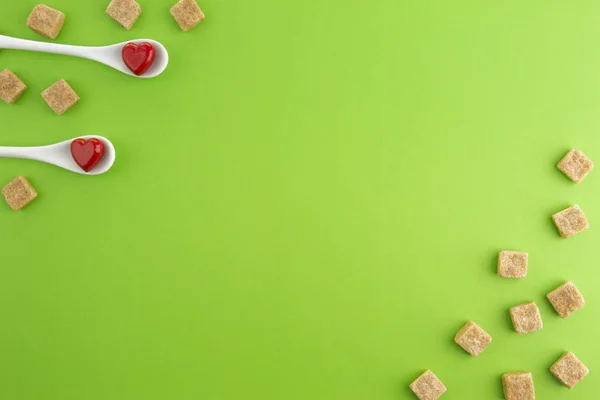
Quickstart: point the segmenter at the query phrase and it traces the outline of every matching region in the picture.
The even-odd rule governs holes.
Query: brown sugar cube
[[[50,107],[54,110],[56,114],[60,115],[68,110],[79,101],[79,97],[73,89],[68,84],[63,78],[42,92],[43,97]]]
[[[470,321],[460,329],[455,336],[454,341],[470,354],[476,358],[492,341],[492,337],[475,323],[476,322]]]
[[[535,302],[530,302],[511,307],[510,310],[510,314],[515,331],[519,334],[526,334],[543,328],[543,325],[539,310]]]
[[[527,274],[528,260],[528,253],[517,251],[500,251],[498,259],[498,275],[507,278],[525,278]]]
[[[553,215],[552,217],[555,224],[559,231],[560,235],[564,238],[568,238],[589,228],[588,222],[582,210],[577,204]]]
[[[27,19],[27,26],[37,33],[54,40],[59,34],[65,21],[65,15],[61,12],[45,5],[41,4],[36,6],[35,6],[32,12]]]
[[[7,104],[11,104],[18,100],[24,92],[27,87],[13,72],[8,69],[4,69],[0,74],[0,98]]]
[[[564,173],[570,179],[578,185],[594,167],[594,164],[581,150],[571,149],[557,165],[558,169]]]
[[[533,380],[531,372],[514,372],[505,374],[502,376],[502,380],[504,395],[506,400],[535,400],[535,393]]]
[[[570,389],[574,387],[578,383],[589,373],[589,369],[571,352],[566,352],[551,366],[550,371],[563,385]]]
[[[200,23],[205,17],[204,13],[202,11],[199,7],[195,0],[181,0],[173,6],[170,10],[171,14],[184,32],[186,32],[190,30]]]
[[[8,204],[13,210],[18,211],[24,207],[37,197],[37,193],[25,177],[19,176],[2,188],[2,192]]]
[[[582,295],[572,282],[568,281],[546,295],[548,299],[560,317],[565,318],[585,305],[585,301]]]
[[[409,385],[410,388],[420,400],[436,400],[445,393],[447,389],[444,385],[435,375],[432,371],[428,370],[425,372]]]
[[[134,0],[112,0],[107,9],[106,8],[106,13],[125,28],[125,29],[130,30],[139,17],[141,13],[141,6]]]

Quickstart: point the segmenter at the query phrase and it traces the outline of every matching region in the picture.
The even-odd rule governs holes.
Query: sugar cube
[[[50,39],[55,39],[59,34],[65,21],[65,15],[61,12],[45,5],[41,4],[35,6],[27,20],[27,26],[34,31]]]
[[[454,341],[470,354],[476,357],[491,343],[492,337],[474,322],[470,321],[460,329],[455,336]]]
[[[446,388],[442,382],[438,379],[432,371],[428,370],[425,372],[409,385],[410,388],[420,400],[436,400],[446,392]]]
[[[515,331],[519,334],[525,334],[544,328],[539,310],[535,302],[530,302],[514,306],[510,308],[510,314]]]
[[[0,74],[0,98],[7,104],[11,104],[18,100],[25,91],[27,87],[13,72],[8,69],[4,69]]]
[[[22,176],[18,176],[12,181],[3,187],[2,192],[8,204],[13,210],[17,211],[23,208],[37,197],[37,192],[31,185],[26,178]]]
[[[570,179],[578,185],[594,167],[594,163],[582,152],[576,149],[571,149],[557,165],[558,169],[564,173]]]
[[[578,383],[589,373],[589,369],[571,352],[566,352],[551,366],[550,371],[563,385],[570,389],[574,387]]]
[[[565,318],[585,305],[585,301],[582,295],[572,282],[568,281],[546,295],[548,299],[558,314],[563,318]]]
[[[528,262],[528,253],[517,251],[500,251],[498,259],[498,275],[507,278],[525,278],[527,274]]]
[[[535,400],[535,394],[533,378],[531,372],[513,372],[502,375],[502,380],[504,395],[506,400]]]
[[[204,14],[198,5],[195,0],[181,0],[173,6],[170,11],[171,14],[179,25],[182,30],[186,32],[190,30],[200,23],[205,17]]]
[[[582,210],[577,204],[553,215],[552,217],[555,224],[559,231],[560,235],[564,238],[568,238],[589,228],[588,222]]]
[[[139,17],[141,13],[141,6],[134,0],[112,0],[107,9],[106,8],[106,13],[125,28],[125,29],[130,30]]]
[[[73,89],[68,84],[64,79],[61,79],[45,90],[42,94],[43,97],[49,106],[54,110],[56,114],[60,115],[68,110],[79,101],[79,97]]]

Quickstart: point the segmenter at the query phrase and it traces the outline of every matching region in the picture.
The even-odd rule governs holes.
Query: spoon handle
[[[0,48],[7,49],[15,49],[29,51],[33,51],[60,54],[85,58],[98,61],[98,54],[101,47],[78,46],[52,43],[29,40],[0,35]]]
[[[16,158],[36,160],[42,160],[44,153],[44,147],[0,147],[0,158]]]

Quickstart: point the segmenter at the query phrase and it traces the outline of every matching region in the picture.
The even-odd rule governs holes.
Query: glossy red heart
[[[155,60],[155,50],[152,44],[147,42],[140,43],[139,45],[131,42],[125,45],[122,50],[122,58],[127,67],[136,75],[141,75],[145,73]]]
[[[79,138],[72,141],[70,147],[70,151],[75,162],[86,172],[91,171],[98,163],[101,159],[104,153],[104,146],[103,142],[96,138],[88,139]]]

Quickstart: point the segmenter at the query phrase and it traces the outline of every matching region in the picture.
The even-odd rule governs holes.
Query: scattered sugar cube
[[[13,210],[18,211],[24,207],[37,197],[37,192],[31,185],[24,176],[19,176],[2,188],[2,192],[8,204]]]
[[[558,314],[563,318],[565,318],[585,305],[585,301],[582,295],[572,282],[569,281],[547,294],[547,297]]]
[[[510,310],[510,314],[515,331],[519,334],[525,334],[544,328],[539,310],[535,302],[530,302],[511,307]]]
[[[559,231],[560,235],[564,238],[568,238],[589,228],[589,225],[582,210],[577,204],[553,215],[552,218]]]
[[[7,104],[11,104],[18,100],[24,92],[27,87],[13,72],[8,69],[4,69],[0,74],[0,98]]]
[[[579,150],[571,149],[557,165],[558,169],[564,173],[570,179],[578,185],[592,169],[594,167],[594,163],[582,152]]]
[[[79,101],[79,97],[73,89],[68,84],[63,78],[42,92],[43,97],[50,107],[54,110],[56,114],[60,115],[68,110]]]
[[[106,8],[106,13],[125,28],[125,29],[130,30],[139,17],[141,13],[141,6],[134,0],[112,0],[107,9]]]
[[[528,253],[517,251],[500,251],[498,259],[498,275],[507,278],[525,278],[527,274],[528,260]]]
[[[409,385],[410,388],[420,400],[436,400],[445,393],[447,389],[444,385],[435,375],[432,371],[428,370],[425,372]]]
[[[195,0],[181,0],[173,6],[170,11],[171,14],[184,32],[186,32],[190,30],[200,23],[205,17],[204,13],[202,11],[199,7]]]
[[[65,21],[65,15],[61,12],[45,5],[41,4],[36,6],[35,6],[32,12],[27,19],[27,26],[37,33],[54,40],[59,34]]]
[[[534,384],[531,372],[514,372],[505,374],[502,376],[502,380],[504,395],[506,400],[535,400],[535,395]]]
[[[551,373],[565,386],[570,389],[574,387],[578,383],[589,373],[589,369],[571,352],[566,352],[550,368]]]
[[[460,329],[455,336],[454,341],[470,354],[476,358],[492,341],[492,337],[475,323],[476,322],[470,321]]]

